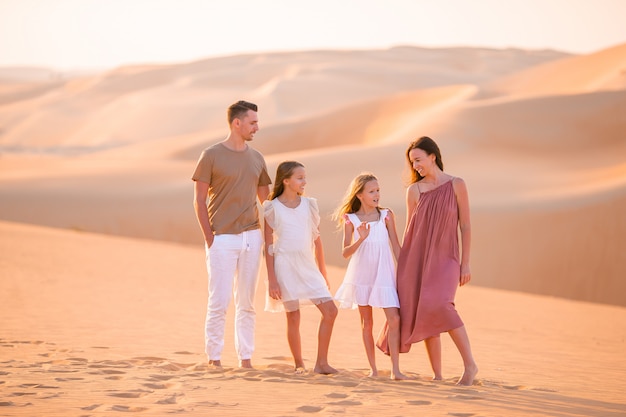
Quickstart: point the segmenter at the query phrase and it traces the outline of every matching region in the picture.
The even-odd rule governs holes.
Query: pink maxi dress
[[[460,327],[464,325],[455,308],[455,295],[460,279],[460,263],[458,237],[458,206],[451,179],[437,188],[421,193],[419,201],[411,217],[404,239],[397,266],[397,286],[400,304],[400,352],[405,353],[409,351],[412,344]],[[388,354],[387,329],[385,325],[376,345]]]

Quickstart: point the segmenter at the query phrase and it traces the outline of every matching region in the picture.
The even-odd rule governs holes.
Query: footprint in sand
[[[456,417],[471,417],[475,415],[474,413],[449,413],[449,415]]]
[[[92,411],[102,406],[102,404],[92,404],[92,405],[84,407],[81,407],[81,410]]]
[[[169,384],[159,383],[144,383],[142,385],[148,388],[158,390],[171,388],[181,384],[175,384],[167,383]]]
[[[112,412],[113,411],[128,412],[140,412],[148,410],[148,408],[144,407],[135,407],[119,405],[115,405],[111,407]]]
[[[177,404],[178,402],[178,397],[182,397],[185,395],[183,394],[175,394],[157,401],[156,404],[165,405]]]
[[[175,377],[176,376],[168,375],[158,375],[152,374],[154,375],[149,375],[150,378],[154,380],[162,381],[166,381],[171,379]]]
[[[343,401],[339,401],[327,403],[330,405],[349,406],[353,406],[362,405],[362,402],[353,400],[341,400]]]
[[[119,392],[108,394],[110,396],[121,398],[140,398],[149,394],[153,392],[151,391],[139,390],[132,390],[134,391],[123,392]]]
[[[431,405],[432,403],[431,401],[421,400],[406,400],[406,403],[410,405]]]
[[[321,411],[322,409],[323,411],[323,407],[315,406],[302,406],[295,409],[298,411],[308,413],[316,413]]]
[[[329,398],[341,398],[341,399],[349,397],[348,396],[348,394],[336,393],[330,393],[326,395]],[[354,392],[356,392],[355,390]]]

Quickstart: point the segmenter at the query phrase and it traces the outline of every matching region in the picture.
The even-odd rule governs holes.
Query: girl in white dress
[[[328,350],[334,322],[338,311],[330,293],[326,272],[323,249],[318,227],[320,218],[316,199],[302,196],[306,183],[306,175],[304,167],[301,163],[293,161],[285,161],[278,166],[273,190],[268,200],[263,203],[265,223],[265,251],[268,276],[268,293],[265,310],[275,312],[285,311],[287,318],[287,336],[290,349],[294,358],[296,374],[306,373],[301,351],[300,324],[300,304],[313,304],[318,308],[322,315],[318,331],[318,351],[314,372],[329,375],[338,371],[328,364]]]
[[[394,214],[391,210],[379,207],[380,190],[377,178],[368,172],[356,177],[352,182],[341,205],[334,214],[339,223],[343,223],[344,236],[342,255],[350,259],[342,284],[335,295],[335,299],[339,301],[341,308],[358,308],[361,320],[363,342],[371,370],[369,376],[378,376],[375,360],[375,347],[373,335],[373,320],[372,307],[383,307],[389,328],[389,343],[392,366],[391,379],[408,379],[399,369],[399,332],[400,328],[399,301],[396,286],[396,269],[395,262],[400,250],[400,245],[396,230]]]

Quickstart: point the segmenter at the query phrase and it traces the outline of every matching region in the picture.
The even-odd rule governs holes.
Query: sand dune
[[[198,244],[200,237],[191,208],[191,171],[201,150],[224,137],[223,103],[230,96],[249,91],[262,108],[261,128],[253,144],[266,155],[271,174],[282,159],[300,159],[309,171],[308,193],[318,198],[324,215],[322,226],[329,262],[342,268],[346,263],[336,250],[340,242],[330,217],[351,178],[362,171],[373,171],[383,184],[383,203],[398,213],[400,233],[404,223],[403,150],[410,139],[428,133],[442,146],[447,171],[465,178],[470,188],[478,242],[475,284],[626,305],[616,274],[626,269],[621,241],[608,243],[588,256],[580,256],[589,238],[579,234],[566,238],[577,245],[558,245],[564,239],[551,218],[568,219],[562,227],[574,231],[601,212],[610,218],[620,218],[624,191],[624,163],[626,119],[622,116],[626,91],[590,91],[600,75],[613,72],[625,49],[617,47],[585,56],[566,57],[559,53],[462,49],[452,50],[397,48],[386,51],[333,52],[327,51],[239,56],[172,65],[124,67],[94,76],[75,78],[36,97],[23,97],[0,107],[0,118],[6,126],[0,138],[4,151],[20,149],[22,154],[5,154],[0,165],[0,186],[5,203],[0,210],[3,219],[104,233]],[[502,78],[504,73],[525,80],[523,73],[550,66],[576,65],[587,69],[584,77],[568,81],[572,86],[584,84],[583,92],[537,96],[479,99],[491,86],[485,80]],[[554,247],[553,261],[546,261],[540,251],[513,272],[504,261],[521,251],[528,253],[517,238],[499,235],[501,229],[523,234],[534,229],[521,227],[529,213],[540,218],[533,236]],[[586,284],[564,292],[544,277],[558,275],[560,283],[573,269],[584,275],[576,279],[603,289],[590,292]],[[543,86],[563,81],[558,71],[541,71]],[[493,242],[507,242],[496,247],[511,255],[491,258]],[[58,156],[23,156],[26,151],[49,153],[52,149]],[[616,229],[620,234],[625,227],[619,222]],[[65,158],[63,152],[77,155]]]
[[[518,73],[503,77],[485,85],[484,90],[484,95],[522,95],[526,96],[568,94],[575,94],[603,90],[626,90],[626,45],[622,44],[587,55],[567,57],[559,60],[549,62],[526,69]]]

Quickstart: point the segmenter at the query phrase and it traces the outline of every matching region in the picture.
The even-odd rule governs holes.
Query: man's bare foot
[[[220,368],[222,367],[221,360],[209,360],[209,365],[212,366]]]
[[[240,362],[240,368],[253,368],[251,363],[251,359],[242,359]]]
[[[474,380],[478,372],[478,367],[474,364],[471,366],[466,368],[462,376],[457,383],[457,385],[465,386],[469,386],[473,385]]]
[[[395,372],[392,371],[390,377],[393,380],[408,380],[413,379],[413,378],[404,374],[399,371]]]
[[[320,374],[326,375],[338,373],[338,371],[334,368],[327,364],[325,365],[316,365],[314,369],[314,372]]]
[[[377,377],[378,375],[378,371],[375,369],[374,369],[369,372],[368,377]]]

